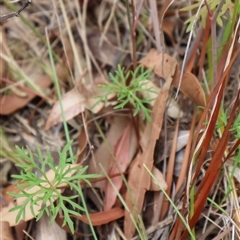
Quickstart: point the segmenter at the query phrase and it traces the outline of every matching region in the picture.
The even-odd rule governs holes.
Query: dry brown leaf
[[[139,61],[140,64],[148,68],[153,68],[154,73],[158,75],[160,77],[166,80],[169,75],[170,72],[172,72],[173,67],[176,67],[176,60],[167,54],[164,54],[159,52],[155,49],[151,49],[147,55]],[[174,73],[175,75],[175,71],[174,69]]]
[[[124,215],[124,210],[121,208],[113,208],[107,211],[102,212],[94,213],[89,214],[91,221],[92,225],[95,226],[100,226],[104,224],[106,224],[110,222],[118,219],[123,217]],[[84,215],[80,216],[71,216],[78,219],[87,224],[89,224],[89,222],[86,216]]]
[[[27,96],[23,98],[12,93],[13,94],[4,95],[0,95],[0,115],[8,115],[22,108],[27,105],[30,101],[40,94],[34,91],[28,91]],[[47,75],[43,75],[35,80],[35,83],[39,88],[44,89],[48,88],[52,83],[51,77]],[[58,63],[56,66],[56,71],[58,78],[59,79],[63,79],[67,77],[65,68],[64,68],[62,64]],[[73,53],[68,39],[65,39],[65,43],[66,51],[68,54],[68,64],[69,62],[71,67],[72,65],[73,57]],[[67,66],[65,57],[64,56],[63,61],[66,65]]]
[[[204,106],[206,105],[206,101],[205,94],[198,80],[192,73],[188,72],[187,72],[183,74],[183,76],[180,87],[180,91],[181,91],[185,94],[198,105],[200,106]],[[142,65],[148,68],[150,68],[154,67],[153,72],[164,79],[167,79],[163,76],[167,73],[171,67],[171,64],[169,64],[169,60],[171,62],[174,60],[167,58],[169,57],[164,58],[164,61],[160,60],[161,54],[155,49],[151,49],[149,53],[142,59],[138,62]],[[176,70],[176,75],[172,83],[173,86],[178,87],[180,76],[180,72]],[[163,64],[164,68],[161,68]]]
[[[115,157],[115,160],[112,159],[110,168],[108,172],[109,177],[119,173],[119,168],[121,172],[124,172],[127,168],[135,153],[136,153],[137,147],[137,137],[134,130],[133,123],[132,121],[125,129],[114,147],[114,151],[113,153]],[[105,190],[105,194],[104,209],[105,211],[111,209],[114,204],[116,200],[117,194],[115,189],[114,189],[109,181],[106,181]],[[123,181],[121,175],[111,179],[112,184],[114,184],[116,189],[120,190]],[[118,167],[115,165],[118,164]]]
[[[204,91],[201,86],[198,80],[195,76],[195,75],[190,72],[185,72],[183,75],[182,81],[181,83],[180,90],[190,98],[193,102],[199,106],[203,106],[203,108],[206,104],[206,97]],[[178,72],[178,73],[172,84],[177,87],[178,87],[180,76],[180,72]]]
[[[2,95],[0,95],[0,115],[8,115],[22,108],[28,104],[33,98],[37,96],[37,93],[35,93],[31,91],[30,90],[25,98],[23,98],[14,94]],[[48,76],[44,76],[39,78],[35,81],[35,84],[39,86],[41,89],[45,89],[48,87],[49,87],[52,82],[50,77]]]
[[[16,204],[12,202],[7,206],[2,208],[0,212],[0,221],[4,221],[8,222],[10,226],[14,226],[18,224],[18,223],[15,222],[16,218],[18,211],[9,212],[9,210],[17,205],[20,205],[25,202],[26,198],[27,197],[21,197],[16,200]],[[34,218],[30,209],[30,204],[28,203],[25,210],[26,210],[26,215],[25,219],[20,218],[19,221],[27,221],[32,219],[33,218]],[[55,174],[53,170],[49,170],[46,174],[47,178],[48,178],[49,182],[52,182],[54,180],[55,176]],[[30,194],[37,192],[40,188],[37,186],[34,187],[25,191]],[[36,213],[40,210],[41,206],[41,204],[39,201],[38,205],[34,205],[33,208],[35,213]],[[67,174],[66,177],[68,176],[69,177],[73,175],[76,171],[77,170],[74,170]],[[50,187],[50,186],[46,183],[41,185],[46,188]],[[64,187],[66,185],[62,184],[58,186],[60,187]],[[76,164],[72,166],[74,167],[78,165]],[[66,169],[70,167],[68,166],[70,165],[66,166]],[[60,192],[61,192],[60,188],[59,191]],[[41,177],[42,179],[44,178],[42,177]],[[39,197],[41,197],[40,194]]]
[[[163,117],[165,110],[168,98],[168,93],[171,85],[172,79],[176,71],[177,65],[177,61],[166,54],[159,53],[152,59],[148,57],[148,64],[151,66],[155,65],[155,70],[162,74],[160,75],[165,78],[166,81],[156,100],[153,109],[152,118],[152,123],[147,125],[144,132],[144,136],[142,137],[141,142],[142,152],[139,152],[135,159],[132,163],[130,167],[129,174],[128,185],[132,192],[128,191],[127,192],[125,201],[130,210],[125,209],[124,232],[127,239],[131,239],[135,232],[135,227],[130,216],[130,213],[137,223],[138,215],[142,210],[143,202],[144,202],[145,192],[150,189],[151,177],[145,168],[144,165],[151,171],[153,166],[153,156],[156,143],[162,128]],[[159,65],[154,64],[156,61],[164,64],[157,64]]]
[[[99,100],[97,96],[104,94],[101,90],[97,92],[96,90],[98,86],[97,84],[91,84],[89,88],[89,86],[85,86],[80,83],[75,87],[64,95],[61,101],[66,121],[71,119],[81,113],[85,111],[85,109],[89,109],[90,110],[94,113],[98,113],[103,107],[105,105],[104,102],[101,102],[93,108],[91,107]],[[63,121],[62,116],[61,110],[61,106],[59,101],[57,101],[54,105],[47,120],[45,127],[45,130],[47,130],[54,125],[55,125]],[[114,93],[110,95],[109,94],[108,99],[110,99],[116,95]],[[89,90],[87,89],[92,88]]]
[[[108,173],[112,158],[111,152],[113,152],[114,147],[122,134],[122,133],[129,123],[129,118],[122,116],[117,116],[117,115],[112,118],[111,125],[109,130],[106,134],[106,140],[107,144],[104,142],[101,144],[94,154],[94,157],[90,160],[89,164],[88,173],[93,174],[99,174],[103,176],[104,176],[104,173],[99,166],[100,165],[100,163],[107,173]],[[100,181],[102,182],[97,182],[91,185],[98,188],[100,188],[103,192],[105,185],[105,181]],[[111,153],[109,150],[110,147]]]
[[[64,95],[61,101],[66,121],[71,119],[80,113],[84,111],[87,106],[87,100],[84,95],[80,93],[76,87],[75,87]],[[48,118],[45,126],[45,130],[49,130],[52,126],[57,124],[63,121],[62,117],[61,106],[59,101],[57,101],[52,108]],[[90,102],[92,102],[92,104],[96,102],[96,99],[92,100],[94,101],[93,103],[91,98]]]

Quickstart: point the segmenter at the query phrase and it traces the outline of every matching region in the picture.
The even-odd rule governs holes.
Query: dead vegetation
[[[0,64],[1,164],[1,209],[2,239],[64,239],[180,239],[240,239],[240,233],[240,98],[239,15],[240,1],[222,1],[214,7],[208,1],[198,2],[201,18],[190,32],[186,32],[187,25],[183,22],[199,13],[197,8],[192,11],[179,10],[188,7],[189,1],[96,1],[90,0],[70,1],[42,0],[34,1],[27,7],[27,0],[15,3],[5,0],[0,3],[1,11]],[[52,154],[53,167],[44,168],[49,183],[44,185],[45,189],[55,188],[62,197],[70,198],[77,195],[73,202],[84,208],[76,214],[71,212],[70,217],[74,227],[74,232],[68,224],[64,225],[64,210],[59,210],[52,225],[46,213],[37,222],[29,204],[25,209],[26,213],[16,224],[17,211],[9,211],[15,206],[21,206],[27,198],[14,200],[7,192],[19,194],[18,183],[13,181],[12,174],[19,174],[19,168],[15,165],[27,161],[17,154],[15,146],[27,147],[36,153],[39,145],[44,159],[48,159],[48,148]],[[74,178],[78,167],[89,166],[85,175],[94,174],[94,178],[88,179],[92,184],[86,184],[86,178],[73,179],[81,189],[71,189],[71,184],[62,183],[52,186],[57,173],[52,169],[62,169],[66,171],[69,166],[75,169],[68,173],[67,178]],[[126,79],[126,92],[137,90],[121,109],[115,107],[122,104],[123,88],[114,86],[109,74],[116,76],[119,65],[125,68],[124,74],[131,73]],[[132,88],[128,88],[135,79],[134,72],[138,65],[151,70],[151,75]],[[60,157],[56,152],[57,148],[63,149],[71,139],[72,145],[67,150],[66,159],[76,155],[75,161],[62,166]],[[32,207],[37,212],[47,206],[52,210],[62,199],[50,195],[55,205],[42,199]],[[25,188],[28,194],[35,194],[38,198],[39,182],[29,190]],[[107,92],[99,89],[104,86],[120,91]],[[144,109],[150,109],[150,121],[146,121]],[[44,163],[35,155],[34,160],[39,167]],[[69,211],[75,210],[69,202],[66,206]],[[144,105],[135,105],[133,98]],[[44,180],[44,171],[37,177]],[[5,17],[10,13],[12,18]]]

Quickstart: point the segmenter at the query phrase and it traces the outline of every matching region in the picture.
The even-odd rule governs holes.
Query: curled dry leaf
[[[183,75],[182,81],[180,86],[180,90],[190,98],[193,102],[199,106],[203,106],[203,108],[206,104],[206,97],[204,92],[198,80],[195,75],[190,72],[185,72]],[[180,72],[178,72],[177,75],[172,84],[177,87],[178,87],[179,82],[180,78]]]
[[[151,181],[151,177],[145,168],[144,164],[151,172],[153,167],[153,158],[156,142],[159,137],[161,131],[165,109],[167,104],[169,90],[174,76],[176,71],[177,65],[176,60],[172,58],[168,55],[159,53],[154,59],[164,63],[154,67],[162,74],[166,81],[156,100],[154,105],[151,120],[152,118],[152,122],[147,125],[144,131],[144,135],[141,139],[140,143],[142,148],[142,152],[139,152],[130,167],[129,173],[128,186],[132,192],[128,191],[127,192],[125,201],[129,209],[125,210],[124,228],[124,232],[127,239],[131,239],[135,232],[135,227],[132,221],[132,217],[137,223],[138,218],[138,214],[141,213],[145,196],[145,192],[150,189]],[[151,59],[149,61],[152,67]]]
[[[110,169],[109,167],[108,176],[112,176],[119,173],[119,171],[124,172],[127,168],[135,153],[136,153],[137,147],[137,137],[133,126],[133,122],[131,121],[130,123],[125,129],[115,145],[113,155],[115,156],[115,160],[112,159]],[[106,181],[105,190],[105,194],[104,209],[105,211],[111,209],[115,202],[117,197],[117,193],[115,189],[114,189],[109,181]],[[120,190],[123,181],[121,175],[111,179],[112,184],[114,184],[116,189]]]
[[[18,205],[19,205],[23,204],[26,200],[28,198],[24,197],[19,197],[21,198],[16,199],[16,203],[11,202],[8,206],[2,208],[0,212],[0,221],[4,221],[8,222],[10,226],[14,226],[19,224],[15,222],[18,211],[9,212],[9,210]],[[19,221],[28,221],[34,218],[30,209],[30,204],[28,203],[25,210],[26,210],[25,219],[20,218]],[[46,174],[47,177],[50,183],[53,181],[55,177],[55,173],[53,170],[49,170]],[[40,190],[40,186],[35,186],[35,187],[25,190],[27,193],[32,194]],[[39,202],[38,201],[38,205],[33,205],[33,209],[36,214],[41,208],[41,205],[43,205]],[[73,175],[76,171],[77,170],[73,170],[66,175],[66,177],[69,177]],[[41,185],[46,188],[50,188],[51,187],[49,184],[46,183]],[[58,186],[60,187],[64,187],[66,185],[62,184]],[[69,165],[65,167],[69,169]],[[59,193],[63,190],[59,189]],[[73,167],[77,166],[77,164],[76,163]],[[40,194],[38,197],[41,198]],[[43,177],[40,178],[43,179]]]
[[[204,106],[206,105],[206,101],[205,94],[198,80],[192,73],[188,72],[187,72],[183,74],[183,76],[180,87],[180,91],[181,91],[185,94],[198,105],[200,106]],[[163,78],[163,79],[167,79],[164,76],[166,71],[167,73],[171,67],[171,64],[169,64],[172,60],[167,57],[165,57],[162,61],[161,53],[160,53],[155,49],[151,49],[149,53],[143,58],[139,61],[140,64],[148,68],[150,68],[154,67],[153,69],[154,73]],[[180,78],[180,73],[177,69],[176,74],[173,80],[172,85],[176,87],[178,87],[179,82]],[[163,64],[164,68],[161,68]]]

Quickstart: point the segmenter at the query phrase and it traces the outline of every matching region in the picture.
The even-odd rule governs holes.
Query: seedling
[[[144,105],[151,103],[154,99],[139,98],[138,94],[145,92],[150,92],[157,93],[150,88],[144,86],[147,84],[146,78],[147,79],[150,77],[151,69],[145,70],[142,66],[138,66],[134,71],[128,71],[125,75],[124,70],[119,64],[114,76],[111,72],[109,75],[112,82],[104,84],[98,90],[103,91],[103,95],[96,97],[100,99],[91,107],[93,108],[97,105],[103,100],[106,104],[108,101],[108,96],[113,93],[115,93],[117,97],[118,103],[113,109],[121,109],[125,107],[129,102],[134,108],[133,116],[135,116],[141,111],[148,122],[152,121],[150,117],[151,110]],[[127,80],[131,77],[131,81],[128,84]]]
[[[19,157],[24,158],[25,163],[16,164],[21,170],[20,175],[12,175],[18,182],[17,187],[19,191],[18,193],[9,192],[8,194],[14,197],[20,204],[12,208],[10,211],[18,211],[16,218],[16,222],[26,218],[26,209],[30,208],[32,216],[34,216],[37,221],[41,218],[44,212],[49,216],[51,216],[51,224],[54,220],[61,209],[64,217],[63,226],[67,224],[73,234],[74,230],[73,222],[70,217],[70,215],[81,215],[81,212],[85,212],[85,208],[77,204],[75,200],[82,194],[80,182],[83,181],[90,185],[89,179],[92,178],[99,177],[97,175],[89,174],[85,174],[87,167],[83,167],[77,164],[72,164],[76,157],[67,157],[67,153],[69,150],[71,143],[70,141],[63,149],[62,151],[58,150],[59,163],[56,167],[51,152],[47,149],[47,155],[44,159],[42,152],[38,146],[37,149],[37,153],[33,154],[28,146],[26,154],[23,148],[16,147]],[[78,194],[71,196],[62,196],[62,188],[68,186]],[[40,162],[37,164],[36,158]],[[52,174],[47,174],[52,170]]]

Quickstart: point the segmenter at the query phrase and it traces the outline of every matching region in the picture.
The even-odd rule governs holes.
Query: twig
[[[31,0],[26,0],[18,11],[5,15],[0,15],[0,20],[4,20],[14,17],[18,17],[21,12],[31,4]]]

